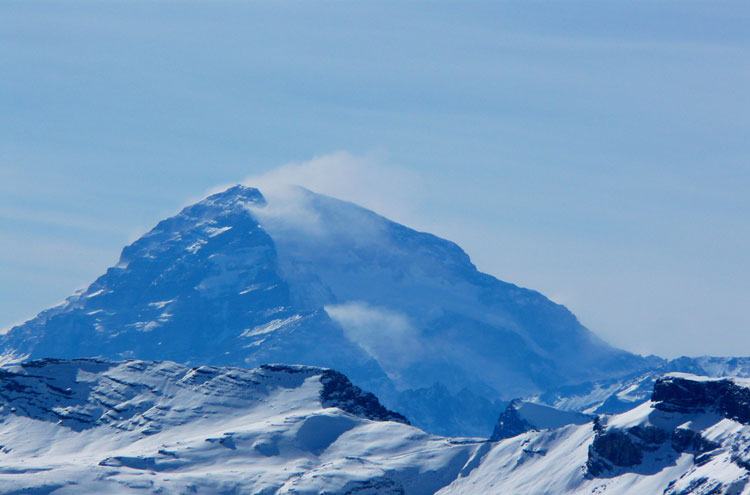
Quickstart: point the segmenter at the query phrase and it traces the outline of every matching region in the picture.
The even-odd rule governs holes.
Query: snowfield
[[[456,478],[482,441],[460,442],[430,435],[406,424],[405,418],[382,407],[375,397],[354,387],[343,375],[330,370],[298,366],[265,366],[254,370],[203,367],[191,368],[168,362],[73,360],[44,360],[25,363],[2,373],[0,383],[2,399],[0,434],[3,444],[0,455],[0,493],[68,494],[95,493],[351,493],[403,493],[432,493]]]
[[[206,367],[193,368],[169,362],[81,360],[34,360],[0,372],[0,493],[7,494],[274,494],[576,494],[750,494],[750,388],[747,380],[711,379],[684,374],[667,375],[657,382],[652,400],[624,414],[597,417],[596,421],[528,432],[496,442],[473,438],[450,438],[431,435],[409,424],[404,417],[383,407],[374,396],[355,387],[343,374],[327,369],[303,366],[271,365],[253,369]]]

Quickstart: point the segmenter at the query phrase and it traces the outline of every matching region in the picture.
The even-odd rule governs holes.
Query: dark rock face
[[[407,424],[411,424],[404,416],[396,412],[388,410],[380,403],[375,395],[369,392],[365,392],[351,383],[347,377],[340,373],[330,370],[322,375],[321,381],[324,386],[321,392],[321,398],[324,406],[332,405],[352,414],[376,421],[393,421]]]
[[[600,476],[616,467],[634,467],[642,463],[646,453],[656,451],[668,442],[676,454],[687,452],[693,454],[696,465],[700,465],[710,460],[712,451],[720,446],[716,443],[705,439],[699,432],[684,428],[677,428],[671,432],[654,426],[635,426],[625,430],[617,428],[604,428],[597,422],[595,426],[596,436],[589,449],[587,468],[588,473],[594,476]]]
[[[658,379],[654,386],[654,393],[651,400],[655,402],[655,408],[668,412],[693,413],[712,412],[744,424],[750,424],[750,389],[738,385],[729,379],[698,381],[676,376],[668,376]]]
[[[657,450],[667,443],[676,454],[687,453],[693,454],[695,464],[699,466],[709,461],[720,445],[703,437],[700,432],[681,427],[665,429],[649,425],[637,425],[626,430],[618,428],[605,428],[597,418],[595,425],[596,436],[589,450],[589,458],[587,464],[589,474],[599,476],[615,467],[632,467],[642,463],[645,453]],[[668,375],[656,381],[652,398],[655,409],[663,412],[683,414],[718,414],[726,418],[746,424],[750,424],[750,389],[742,386],[729,379],[691,379],[687,377]],[[747,469],[745,461],[741,455],[736,454],[733,459],[736,464]]]
[[[671,434],[671,443],[674,450],[678,452],[692,452],[697,455],[700,455],[713,450],[719,447],[719,444],[706,439],[699,433],[689,429],[682,428],[678,428]]]
[[[495,441],[516,436],[520,434],[534,429],[534,426],[525,421],[519,414],[514,400],[500,416],[490,439],[490,440]]]
[[[663,443],[668,437],[667,431],[653,426],[642,426],[638,425],[630,428],[628,432],[639,439],[646,444],[654,445]]]
[[[405,491],[402,484],[386,476],[382,476],[365,481],[353,481],[349,482],[342,488],[340,493],[347,495],[372,494],[385,495],[405,495]]]
[[[643,452],[641,447],[634,442],[631,436],[627,432],[617,429],[610,429],[610,430],[598,432],[592,444],[589,449],[589,459],[587,465],[589,473],[596,476],[607,470],[611,469],[611,465],[623,467],[631,467],[640,464],[643,458]]]

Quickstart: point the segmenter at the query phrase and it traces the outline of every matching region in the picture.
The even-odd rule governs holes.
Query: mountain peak
[[[265,198],[258,189],[241,185],[236,185],[218,193],[213,194],[199,202],[183,208],[178,214],[160,222],[151,230],[131,245],[124,247],[118,267],[127,267],[133,259],[144,258],[150,259],[161,253],[169,252],[176,255],[176,251],[185,250],[193,255],[209,240],[232,229],[246,233],[259,229],[258,222],[252,214],[250,208],[255,207],[263,207],[267,204]],[[176,261],[173,257],[172,262]]]
[[[228,206],[237,204],[257,206],[266,206],[266,201],[262,193],[256,188],[238,184],[223,191],[211,195],[197,204],[212,205],[224,205]]]
[[[268,203],[259,189],[238,185],[212,195],[166,219],[122,251],[120,261],[83,291],[4,335],[0,345],[6,356],[53,357],[65,358],[95,356],[116,359],[168,360],[193,365],[258,366],[268,362],[305,364],[340,369],[358,385],[379,395],[390,409],[402,410],[404,393],[443,384],[451,395],[466,390],[489,401],[528,395],[564,384],[589,381],[642,368],[644,360],[601,343],[567,310],[538,293],[509,284],[478,271],[462,248],[449,241],[402,226],[359,206],[302,189],[273,196]],[[468,430],[448,419],[443,432],[484,435],[490,432]]]

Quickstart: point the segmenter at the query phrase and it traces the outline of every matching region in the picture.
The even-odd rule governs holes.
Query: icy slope
[[[119,262],[85,290],[10,331],[2,338],[3,359],[11,361],[25,356],[70,358],[99,356],[111,359],[131,358],[169,360],[194,365],[257,366],[271,361],[331,367],[343,371],[357,384],[376,393],[388,405],[414,417],[416,422],[438,433],[488,435],[504,399],[525,396],[565,385],[616,377],[650,365],[642,358],[610,347],[584,328],[568,310],[536,292],[518,287],[477,271],[467,255],[454,243],[399,225],[358,206],[300,189],[268,200],[256,189],[236,186],[182,210],[124,249]]]

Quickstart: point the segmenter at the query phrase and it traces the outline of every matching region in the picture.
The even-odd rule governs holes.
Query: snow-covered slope
[[[672,373],[656,382],[652,400],[627,413],[601,417],[592,422],[523,433],[497,442],[433,436],[408,424],[404,417],[383,407],[375,397],[356,388],[345,376],[332,370],[302,366],[270,365],[254,369],[203,367],[191,368],[170,362],[79,360],[38,360],[6,368],[0,374],[0,494],[190,494],[338,495],[519,494],[529,495],[710,494],[737,495],[750,494],[750,380],[709,378]]]
[[[437,493],[443,494],[481,494],[490,493],[578,495],[591,494],[621,495],[644,494],[684,495],[691,494],[737,495],[750,493],[750,379],[717,379],[684,374],[672,374],[657,380],[651,400],[628,412],[612,416],[603,416],[593,423],[566,426],[557,430],[532,431],[498,442],[483,457],[477,468]]]
[[[616,378],[609,378],[595,382],[583,383],[551,390],[530,399],[529,400],[564,410],[581,411],[588,413],[611,414],[627,411],[649,400],[656,381],[665,374],[673,372],[681,372],[717,378],[724,377],[750,378],[750,357],[715,357],[703,356],[701,357],[682,357],[667,361],[652,357],[653,367]]]
[[[570,424],[585,424],[594,421],[594,416],[571,411],[562,410],[539,404],[517,400],[513,400],[500,416],[491,437],[494,441],[516,436],[522,433],[533,430],[557,429]]]
[[[413,417],[415,422],[437,433],[488,435],[505,399],[536,394],[564,385],[596,381],[639,370],[650,364],[645,359],[610,347],[584,328],[568,310],[536,292],[518,287],[477,271],[467,255],[454,243],[399,225],[360,207],[302,189],[267,200],[257,189],[236,186],[182,210],[124,249],[119,262],[87,288],[59,305],[8,331],[1,341],[4,361],[48,357],[71,358],[97,356],[113,359],[130,358],[168,360],[194,365],[256,366],[273,361],[338,368],[363,388],[376,392],[384,403]]]
[[[354,387],[345,376],[331,370],[299,366],[271,365],[252,370],[207,367],[191,368],[168,362],[73,360],[40,360],[13,367],[0,373],[0,439],[0,493],[69,494],[94,493],[196,493],[215,494],[256,493],[272,494],[309,493],[431,493],[455,479],[479,445],[434,437],[408,425],[403,417],[382,407],[375,397]]]

